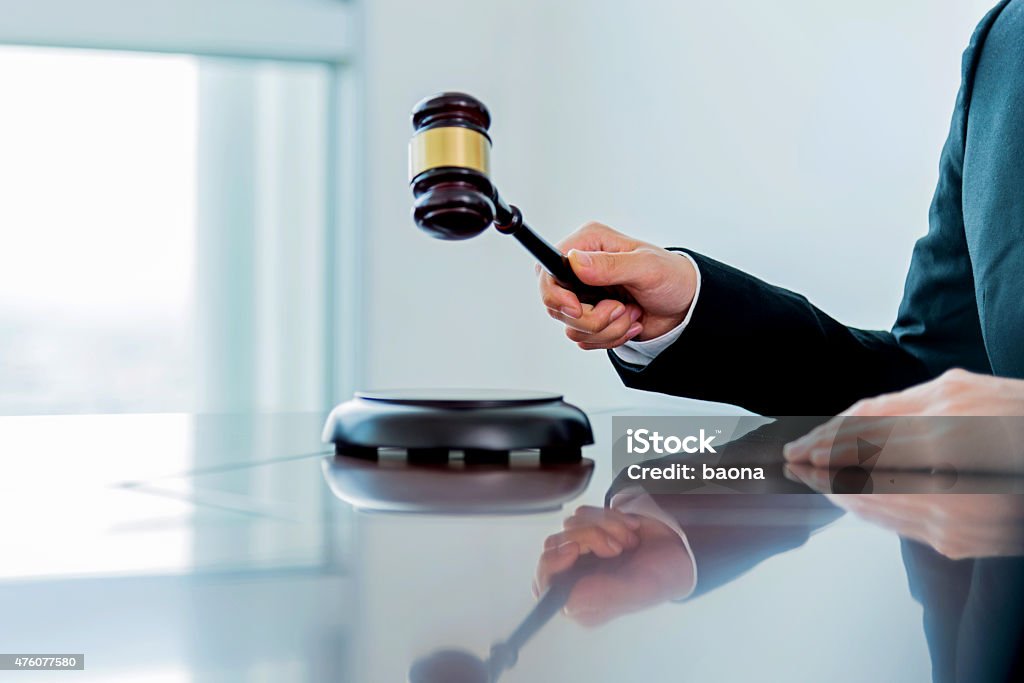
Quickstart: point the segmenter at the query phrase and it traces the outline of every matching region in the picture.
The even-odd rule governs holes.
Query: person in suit
[[[582,282],[624,288],[633,299],[630,303],[606,300],[590,307],[541,272],[541,298],[550,315],[564,324],[567,337],[586,350],[606,349],[621,380],[629,387],[738,405],[764,415],[1024,415],[1024,174],[1024,0],[1003,0],[981,20],[963,56],[962,79],[948,136],[941,154],[939,179],[930,210],[928,232],[915,246],[897,319],[891,331],[860,330],[841,324],[798,294],[771,284],[686,248],[661,249],[597,223],[586,224],[560,244]],[[839,423],[829,423],[787,447],[789,461],[828,465],[827,450],[821,446],[833,438]]]

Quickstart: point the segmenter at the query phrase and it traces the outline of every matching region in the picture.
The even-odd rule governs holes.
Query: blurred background
[[[589,406],[631,403],[601,353],[578,351],[539,305],[530,256],[495,231],[465,243],[435,242],[412,225],[406,167],[410,107],[420,98],[446,88],[476,94],[491,107],[494,178],[542,235],[555,242],[589,219],[656,243],[688,246],[802,293],[846,324],[887,329],[894,319],[912,244],[926,229],[927,209],[959,79],[960,54],[991,0],[873,0],[840,6],[811,0],[692,2],[517,1],[157,0],[0,1],[0,414],[322,410],[362,387],[471,386],[553,389]]]

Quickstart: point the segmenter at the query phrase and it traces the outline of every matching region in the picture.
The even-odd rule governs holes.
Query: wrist
[[[662,336],[670,332],[681,325],[686,316],[686,311],[678,315],[667,317],[649,317],[645,316],[642,320],[643,326],[643,332],[633,339],[637,341],[648,341]]]
[[[670,283],[668,295],[663,298],[667,310],[659,311],[657,306],[652,306],[653,312],[645,309],[645,315],[641,322],[643,323],[643,331],[635,340],[646,341],[660,337],[674,330],[688,321],[700,288],[700,274],[695,262],[689,254],[681,251],[665,251],[664,253],[671,267],[672,275],[666,280]]]

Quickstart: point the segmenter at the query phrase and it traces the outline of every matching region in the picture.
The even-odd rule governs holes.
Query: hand
[[[615,348],[632,339],[645,340],[660,336],[680,324],[687,314],[695,294],[697,274],[691,262],[681,255],[628,237],[603,224],[590,222],[558,244],[558,249],[567,254],[573,270],[584,283],[602,286],[620,286],[632,297],[633,302],[626,304],[608,299],[594,305],[582,304],[574,293],[557,285],[551,276],[539,268],[541,296],[550,316],[566,325],[566,336],[586,350]]]
[[[611,509],[583,506],[564,522],[564,530],[547,538],[538,564],[534,588],[536,596],[546,590],[553,575],[571,568],[582,554],[591,553],[610,560],[606,566],[580,579],[575,585],[565,606],[565,613],[574,620],[586,626],[596,626],[620,615],[689,595],[695,583],[691,558],[677,533],[661,522],[644,516],[624,514]]]
[[[864,465],[879,468],[910,469],[950,469],[963,471],[1024,473],[1024,381],[970,373],[963,370],[951,370],[934,380],[900,392],[860,401],[842,414],[785,446],[784,455],[789,463],[807,463],[819,467],[838,467]]]
[[[972,557],[992,557],[1024,555],[1024,495],[1017,494],[939,493],[914,493],[834,494],[829,492],[829,480],[820,470],[806,465],[795,465],[787,469],[787,477],[791,474],[810,487],[826,495],[834,504],[876,525],[931,547],[941,554],[954,560]]]

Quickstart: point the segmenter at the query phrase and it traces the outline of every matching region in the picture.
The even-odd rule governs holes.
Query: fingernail
[[[642,313],[641,309],[633,308],[630,315],[631,322],[635,322],[641,317]]]
[[[639,334],[642,329],[642,325],[638,323],[633,323],[630,327],[627,333],[627,337],[631,338]]]
[[[560,307],[560,312],[564,315],[573,319],[578,319],[581,315],[581,313],[575,310],[570,307]]]
[[[625,519],[625,523],[628,528],[635,530],[639,529],[641,525],[641,522],[638,518],[630,516],[626,516]]]
[[[613,539],[610,539],[606,542],[611,550],[616,553],[621,553],[623,549],[619,543]]]
[[[557,547],[557,552],[561,554],[567,554],[571,553],[573,548],[574,542],[572,541],[568,541],[561,544]]]
[[[783,456],[786,461],[791,461],[795,459],[797,455],[798,451],[798,447],[797,442],[791,442],[784,445],[783,450]]]
[[[826,449],[816,449],[811,453],[810,460],[816,466],[823,466],[828,464],[829,454]]]
[[[626,307],[620,304],[613,310],[609,318],[609,321],[614,321],[621,317],[625,311]]]
[[[578,264],[587,267],[592,265],[592,258],[589,253],[574,249],[569,251],[569,257],[574,259]]]

